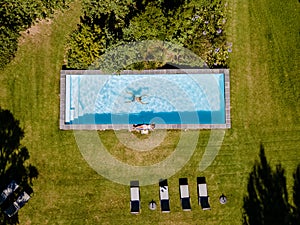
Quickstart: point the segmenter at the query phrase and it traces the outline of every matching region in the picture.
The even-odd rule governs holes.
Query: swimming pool
[[[65,89],[62,94],[65,94],[65,99],[64,112],[64,125],[88,125],[92,124],[101,125],[123,125],[145,123],[154,123],[157,125],[179,125],[190,124],[194,125],[215,124],[223,125],[227,123],[226,96],[226,73],[220,70],[216,71],[210,70],[203,71],[197,70],[187,70],[183,71],[175,70],[161,71],[154,70],[150,71],[128,71],[119,75],[102,74],[102,72],[88,71],[63,72]],[[133,101],[135,97],[141,97],[140,101]]]

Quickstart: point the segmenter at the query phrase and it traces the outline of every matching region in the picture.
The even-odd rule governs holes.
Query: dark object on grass
[[[210,210],[211,208],[210,209],[209,199],[207,191],[207,186],[205,177],[197,177],[197,184],[198,200],[198,204],[202,206],[200,207],[204,210]]]
[[[154,210],[158,207],[157,206],[156,202],[152,199],[152,200],[149,204],[149,208],[150,210]]]
[[[130,203],[130,210],[132,214],[136,214],[140,213],[140,194],[139,185],[139,181],[131,181],[130,184],[130,198],[131,196]]]
[[[222,194],[219,199],[220,203],[222,204],[226,204],[227,203],[227,199],[225,195],[223,194]]]
[[[30,197],[25,191],[17,198],[17,200],[10,205],[9,208],[8,208],[3,212],[6,214],[10,217],[14,216],[28,201],[29,201]]]
[[[190,197],[189,192],[188,183],[188,179],[186,178],[180,178],[179,181],[179,187],[181,203],[183,211],[191,211]]]
[[[13,179],[8,186],[7,185],[6,189],[3,190],[0,196],[0,205],[16,190],[19,186]]]
[[[168,190],[168,186],[167,179],[163,179],[159,181],[159,186],[160,192],[159,190],[160,198],[161,210],[163,213],[167,213],[170,212],[169,194]]]

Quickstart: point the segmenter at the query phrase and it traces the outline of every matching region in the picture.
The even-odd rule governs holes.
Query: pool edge
[[[224,77],[225,111],[225,124],[157,124],[156,129],[183,129],[181,130],[190,129],[231,129],[230,100],[230,82],[229,69],[171,69],[169,70],[165,69],[162,70],[144,70],[140,71],[136,70],[127,70],[117,73],[122,75],[139,73],[140,74],[180,74],[184,73],[191,74],[216,74],[223,73]],[[79,75],[87,74],[91,75],[95,75],[106,74],[99,70],[60,70],[60,109],[59,128],[62,130],[131,130],[131,124],[65,124],[66,90],[66,75],[70,74]]]

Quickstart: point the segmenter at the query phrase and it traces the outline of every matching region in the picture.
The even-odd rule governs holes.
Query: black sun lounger
[[[136,214],[140,213],[140,194],[139,185],[139,181],[131,181],[130,184],[130,210],[132,214]]]
[[[10,217],[11,217],[17,213],[28,201],[29,201],[30,197],[25,191],[17,198],[17,200],[11,204],[9,208],[7,208],[4,212]]]
[[[200,207],[204,210],[208,210],[210,209],[208,193],[207,192],[207,186],[206,182],[205,177],[197,177],[197,184],[198,200],[198,204],[202,206]]]
[[[0,196],[0,206],[8,197],[8,196],[12,194],[19,186],[13,179],[10,184],[9,183],[5,190],[3,190]]]
[[[159,192],[160,198],[161,210],[163,213],[167,213],[170,212],[169,194],[168,190],[168,186],[167,179],[164,179],[159,181]]]
[[[191,210],[190,197],[189,193],[188,182],[187,178],[180,178],[179,181],[179,187],[181,203],[183,211],[189,211]]]

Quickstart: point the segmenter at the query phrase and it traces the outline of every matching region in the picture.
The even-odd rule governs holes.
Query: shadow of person
[[[11,112],[9,110],[5,110],[0,107],[0,192],[2,192],[12,180],[16,181],[19,186],[17,190],[8,196],[1,205],[0,218],[0,224],[18,224],[18,214],[9,218],[3,211],[7,208],[16,200],[17,196],[21,191],[25,191],[29,194],[33,193],[32,187],[32,183],[33,179],[38,177],[38,171],[36,167],[26,162],[29,158],[29,153],[28,149],[20,144],[20,142],[24,136],[24,131],[20,128],[19,121],[15,119]]]

